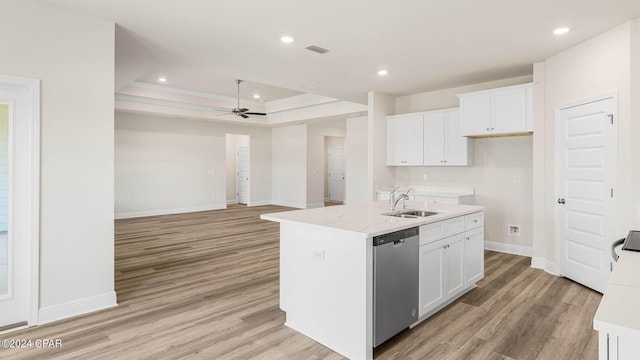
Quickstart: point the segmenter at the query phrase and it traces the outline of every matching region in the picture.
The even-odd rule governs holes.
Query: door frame
[[[29,287],[28,296],[28,326],[34,326],[38,324],[39,306],[39,272],[40,218],[40,80],[30,78],[0,75],[0,87],[25,91],[29,93],[30,113],[13,121],[28,121],[29,127],[28,139],[23,139],[30,143],[27,156],[30,162],[28,178],[30,185],[30,199],[28,203],[30,224],[28,254],[29,261],[28,270]],[[13,220],[12,218],[8,228],[12,228]],[[14,143],[18,139],[12,139]]]
[[[615,194],[619,188],[618,179],[618,165],[619,127],[619,102],[618,91],[614,90],[596,96],[590,97],[564,104],[555,108],[555,117],[554,162],[554,184],[555,188],[553,201],[559,198],[561,194],[559,194],[561,186],[559,176],[559,163],[558,158],[561,156],[559,146],[559,135],[558,126],[560,126],[560,111],[574,107],[584,105],[604,100],[611,99],[615,100],[615,109],[613,127],[616,141],[613,147],[613,156],[616,160],[615,164],[616,170],[613,176],[613,186]],[[563,249],[564,241],[560,238],[559,217],[560,208],[554,202],[554,211],[555,227],[554,232],[555,240],[555,253],[556,273],[560,276],[565,276],[565,263],[562,261],[564,253]],[[618,208],[618,201],[619,194],[613,196],[613,209],[614,213],[612,214],[614,221],[613,230],[613,238],[618,233],[619,224],[616,216]],[[610,239],[614,242],[614,238]]]

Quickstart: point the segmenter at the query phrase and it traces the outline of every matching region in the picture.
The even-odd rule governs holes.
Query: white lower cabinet
[[[465,269],[464,258],[464,246],[465,234],[461,233],[450,237],[444,240],[444,261],[445,269],[444,273],[445,285],[444,293],[446,298],[449,298],[461,291],[465,288],[464,269]]]
[[[454,298],[465,290],[471,287],[484,276],[484,254],[483,213],[479,212],[426,225],[420,226],[419,287],[419,316],[423,317]]]
[[[443,276],[443,241],[441,240],[420,247],[420,270],[419,279],[420,283],[419,290],[419,303],[420,305],[419,316],[424,315],[442,303],[444,299],[443,292],[443,285],[444,281]]]
[[[484,228],[477,228],[465,233],[464,259],[465,267],[465,288],[476,283],[484,277]]]

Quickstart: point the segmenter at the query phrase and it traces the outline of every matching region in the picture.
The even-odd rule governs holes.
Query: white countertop
[[[599,331],[608,333],[619,336],[627,336],[640,337],[640,311],[638,311],[638,305],[640,301],[640,252],[626,251],[619,251],[620,257],[616,265],[594,318],[594,329]]]
[[[414,188],[410,195],[437,197],[450,198],[458,198],[464,196],[473,196],[475,193],[475,189],[471,187],[440,186],[420,186],[402,185],[396,192],[396,194],[406,193],[409,188]],[[381,193],[386,194],[391,192],[392,188],[389,187],[377,188],[377,193]]]
[[[484,210],[483,206],[444,204],[406,201],[406,209],[425,210],[436,212],[440,214],[422,218],[403,218],[381,215],[382,213],[389,212],[389,201],[377,201],[363,204],[334,206],[312,209],[281,212],[261,215],[261,219],[285,223],[296,223],[335,229],[358,233],[366,237],[371,237],[396,231],[439,221]],[[399,203],[396,211],[401,209],[401,203]]]

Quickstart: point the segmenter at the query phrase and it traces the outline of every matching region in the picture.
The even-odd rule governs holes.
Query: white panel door
[[[480,280],[484,277],[484,228],[480,227],[469,231],[465,233],[464,257],[465,269],[465,289]]]
[[[468,147],[471,140],[461,135],[460,122],[460,112],[456,110],[445,113],[445,146],[446,144],[445,153],[445,157],[446,165],[455,166],[462,166],[469,165],[469,158]]]
[[[404,165],[405,159],[404,123],[403,118],[399,117],[387,118],[387,165]]]
[[[493,93],[491,99],[492,115],[491,132],[494,134],[505,134],[522,132],[526,130],[527,112],[527,97],[526,88],[521,87],[517,88],[513,88],[497,90]]]
[[[444,298],[443,285],[444,281],[443,276],[443,245],[444,241],[436,241],[419,247],[419,301],[420,307],[418,316],[422,316],[435,308],[443,302]]]
[[[460,233],[460,234],[452,236],[444,240],[445,242],[444,248],[445,280],[444,292],[446,298],[449,298],[462,290],[465,286],[464,271],[464,243],[465,237],[464,233]]]
[[[445,112],[434,112],[425,114],[424,119],[424,165],[431,165],[440,166],[444,165],[445,155]]]
[[[480,93],[482,94],[477,94],[462,96],[460,98],[461,120],[461,135],[484,135],[490,133],[491,115],[491,97],[490,93]]]
[[[249,193],[250,181],[249,170],[250,166],[249,151],[249,147],[239,147],[237,155],[237,185],[238,193],[237,195],[239,204],[247,204],[249,200]]]
[[[405,144],[405,156],[406,160],[404,165],[410,165],[419,166],[423,165],[423,146],[424,142],[423,135],[423,115],[413,115],[405,118],[404,140]]]
[[[615,207],[614,190],[616,182],[617,166],[617,100],[613,96],[602,100],[569,107],[558,111],[556,124],[557,204],[557,227],[558,255],[561,274],[582,284],[600,292],[605,290],[610,274],[611,258],[610,245],[615,239]]]
[[[330,149],[328,152],[328,168],[329,190],[329,197],[330,201],[339,202],[344,202],[345,177],[344,156],[344,149]]]

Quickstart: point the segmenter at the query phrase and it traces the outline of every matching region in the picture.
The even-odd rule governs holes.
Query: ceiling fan
[[[248,108],[240,108],[240,83],[243,81],[238,79],[235,81],[237,85],[237,107],[232,109],[215,109],[217,110],[221,110],[226,112],[230,114],[229,115],[233,114],[237,116],[239,116],[245,119],[251,117],[248,115],[255,115],[266,116],[267,114],[266,113],[258,112],[250,112]]]

